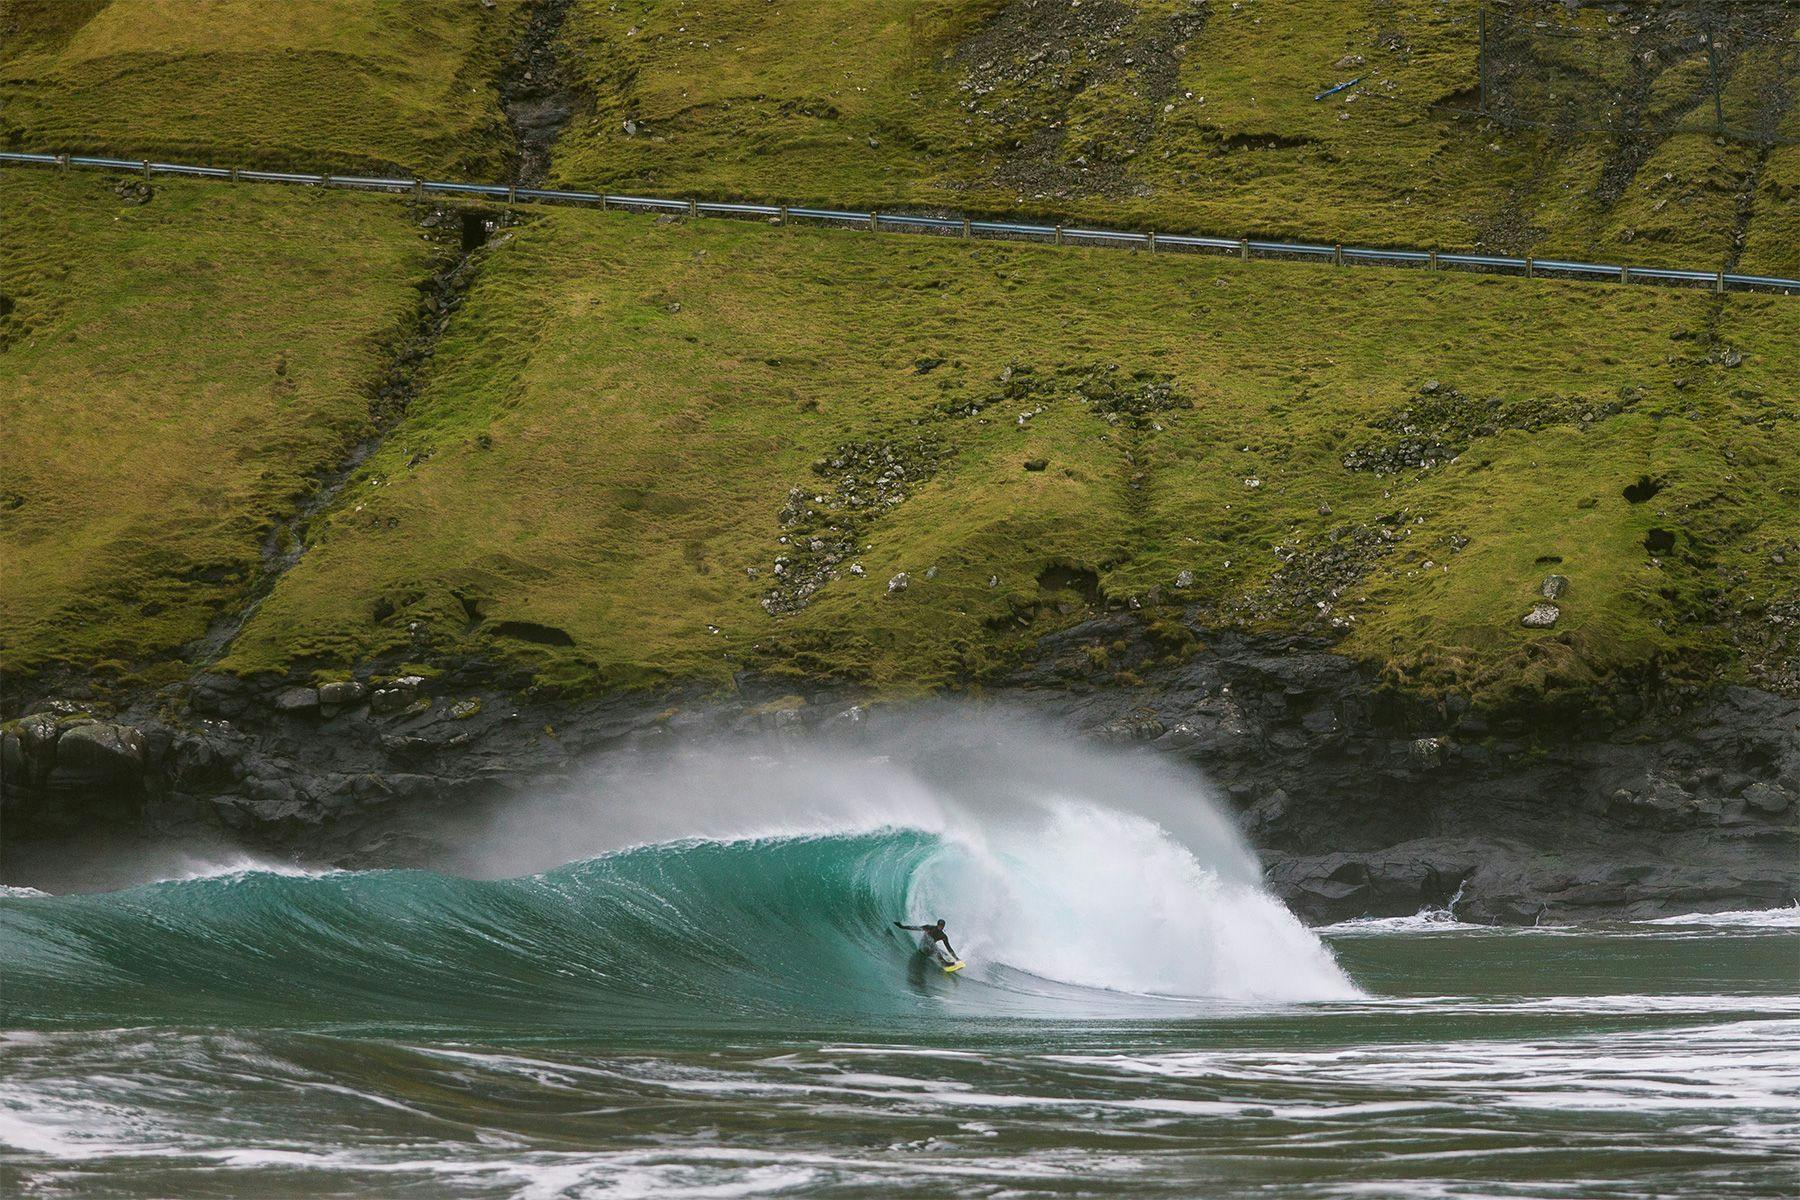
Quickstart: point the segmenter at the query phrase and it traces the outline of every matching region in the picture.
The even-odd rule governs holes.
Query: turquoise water
[[[1800,916],[1794,910],[1578,928],[1493,931],[1434,916],[1306,931],[1236,870],[1233,855],[1181,845],[1141,818],[1070,802],[1016,828],[861,829],[840,834],[680,840],[621,850],[518,878],[481,881],[428,872],[218,871],[97,896],[0,895],[0,1191],[29,1196],[1215,1196],[1778,1196],[1800,1187]],[[890,921],[944,913],[971,967],[954,979],[927,965]]]

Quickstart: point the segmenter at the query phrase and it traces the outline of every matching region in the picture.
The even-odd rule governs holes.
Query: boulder
[[[275,710],[280,713],[296,715],[316,711],[320,704],[320,694],[318,689],[309,687],[293,687],[284,690],[277,694],[272,702]]]
[[[378,713],[392,713],[405,708],[412,701],[412,693],[398,688],[388,687],[375,689],[370,696],[369,705],[371,711]]]
[[[1789,810],[1793,802],[1792,796],[1783,789],[1769,783],[1757,782],[1746,787],[1740,797],[1748,807],[1758,812],[1770,815],[1776,815]]]
[[[131,782],[141,777],[146,759],[145,739],[142,732],[133,726],[93,722],[66,728],[57,743],[54,773],[59,782],[96,784]]]
[[[1559,574],[1551,574],[1544,579],[1540,586],[1540,594],[1547,600],[1555,600],[1561,597],[1566,591],[1569,585],[1569,581],[1566,577]]]
[[[888,594],[895,594],[905,591],[911,582],[907,573],[901,572],[889,579],[887,586]]]
[[[364,684],[354,681],[337,681],[321,685],[318,690],[319,702],[324,705],[341,706],[351,705],[362,701],[368,690]]]
[[[1421,769],[1433,769],[1442,765],[1446,758],[1446,748],[1443,739],[1432,737],[1414,739],[1409,745],[1407,751],[1409,762],[1414,766]]]
[[[42,712],[28,715],[13,723],[0,738],[0,756],[4,761],[4,777],[9,785],[21,783],[27,786],[42,785],[55,764],[57,743],[64,729],[55,714]]]
[[[1177,574],[1174,581],[1174,587],[1178,589],[1185,589],[1193,586],[1195,579],[1194,573],[1190,570],[1184,569]]]
[[[188,703],[192,710],[203,715],[233,719],[242,717],[251,707],[250,687],[244,681],[235,676],[223,674],[204,674],[195,679],[189,690]]]
[[[1547,602],[1534,604],[1531,610],[1521,618],[1521,624],[1528,628],[1548,629],[1554,626],[1560,616],[1560,609],[1556,605]]]

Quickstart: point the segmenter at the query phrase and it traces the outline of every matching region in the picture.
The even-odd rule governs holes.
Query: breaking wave
[[[1193,777],[1156,764],[1048,743],[1018,730],[958,726],[886,747],[887,753],[796,757],[753,745],[607,770],[468,831],[457,872],[216,870],[99,896],[0,896],[0,956],[8,962],[7,1024],[139,1020],[398,1025],[707,1023],[775,1015],[827,1018],[910,1012],[1088,1016],[1215,1004],[1266,1004],[1351,999],[1359,995],[1323,944],[1262,887],[1255,861]],[[969,968],[947,978],[894,924],[941,917]]]

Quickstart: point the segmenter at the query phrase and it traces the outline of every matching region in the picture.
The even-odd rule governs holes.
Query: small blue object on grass
[[[1363,75],[1341,83],[1316,94],[1313,98],[1315,102],[1320,101],[1353,86],[1362,81]]]

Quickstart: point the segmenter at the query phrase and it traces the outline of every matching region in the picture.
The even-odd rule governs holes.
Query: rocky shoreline
[[[1316,641],[1216,634],[1173,658],[1137,613],[1102,615],[1042,640],[1030,666],[969,702],[1003,705],[1082,736],[1198,766],[1234,808],[1278,895],[1309,921],[1402,915],[1449,904],[1466,921],[1514,923],[1778,906],[1800,898],[1800,701],[1747,687],[1725,687],[1676,713],[1657,707],[1624,728],[1537,727],[1392,693],[1371,672]],[[116,708],[78,698],[79,684],[32,700],[3,727],[5,882],[34,882],[56,845],[93,836],[221,841],[310,865],[414,865],[434,860],[433,828],[448,811],[493,803],[567,776],[599,754],[651,754],[725,733],[853,740],[906,707],[869,701],[853,689],[741,678],[733,695],[687,690],[570,703],[540,698],[477,662],[432,677],[370,675],[320,685],[212,674]],[[1090,648],[1106,644],[1131,672],[1131,686],[1096,679]]]

